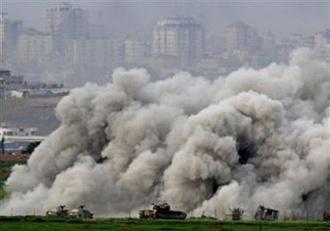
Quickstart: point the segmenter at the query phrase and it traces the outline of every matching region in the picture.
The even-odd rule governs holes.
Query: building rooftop
[[[157,26],[193,26],[200,25],[196,22],[195,18],[189,17],[181,17],[175,16],[177,17],[169,17],[165,19],[160,20],[157,22]]]
[[[73,8],[72,4],[71,4],[67,2],[62,2],[55,7],[47,9],[47,11],[67,11],[72,9]]]
[[[26,28],[23,33],[25,34],[23,35],[50,35],[50,34],[42,32],[39,31],[33,28]]]
[[[251,28],[249,25],[241,21],[237,21],[237,22],[231,24],[226,27],[228,28]]]

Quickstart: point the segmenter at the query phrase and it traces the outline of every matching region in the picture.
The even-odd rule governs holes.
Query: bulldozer
[[[80,205],[77,209],[73,209],[69,210],[68,215],[69,218],[78,219],[93,219],[93,212],[92,214],[89,210],[85,209],[85,207],[84,205]]]
[[[61,205],[57,207],[57,208],[49,210],[46,212],[46,216],[49,217],[66,218],[68,215],[68,211],[69,210],[65,209],[65,205]]]
[[[265,206],[260,205],[257,210],[255,214],[255,219],[258,220],[277,220],[279,215],[279,211],[274,209],[263,207]]]
[[[54,209],[52,209],[47,211],[46,214],[47,217],[62,218],[81,219],[93,219],[93,213],[86,209],[84,205],[79,206],[77,209],[73,209],[69,210],[64,208],[67,206],[63,205],[61,205]]]
[[[185,219],[187,215],[186,213],[179,211],[175,211],[171,210],[170,205],[166,202],[162,201],[160,202],[154,203],[152,209],[148,209],[142,210],[139,211],[139,217],[142,219]]]
[[[233,221],[237,221],[241,220],[244,213],[244,210],[240,208],[235,208],[233,209],[232,210],[232,215],[231,213],[232,219]]]

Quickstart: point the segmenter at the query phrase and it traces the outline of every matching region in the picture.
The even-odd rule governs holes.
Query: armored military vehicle
[[[237,221],[242,219],[242,215],[244,214],[244,210],[243,210],[240,208],[235,208],[233,209],[232,210],[232,215],[231,213],[232,219],[233,221]]]
[[[57,207],[57,208],[49,210],[46,212],[46,216],[49,217],[64,218],[83,219],[92,219],[93,217],[93,213],[92,213],[88,210],[84,208],[84,205],[79,206],[77,209],[73,209],[69,210],[65,209],[65,205],[61,205]]]
[[[274,209],[263,207],[265,206],[260,205],[257,210],[255,215],[255,219],[258,220],[277,220],[279,215],[279,211]]]
[[[68,211],[69,210],[65,209],[65,205],[61,205],[56,208],[49,210],[46,212],[46,216],[51,217],[66,218],[68,215]]]
[[[143,219],[147,219],[156,218],[155,211],[152,209],[146,209],[144,210],[140,210],[139,213],[139,218]]]
[[[69,210],[68,215],[69,218],[80,219],[93,219],[93,212],[92,214],[89,210],[85,209],[85,207],[86,206],[82,205],[77,208],[78,209],[73,209]]]
[[[179,211],[175,211],[171,210],[170,205],[166,202],[162,202],[164,201],[153,204],[153,209],[140,210],[139,213],[139,217],[142,218],[146,219],[150,218],[155,219],[155,218],[162,219],[185,219],[187,215],[186,213]]]

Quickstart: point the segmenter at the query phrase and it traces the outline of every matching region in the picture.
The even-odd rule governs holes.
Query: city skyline
[[[320,30],[307,34],[299,33],[295,30],[285,37],[281,37],[269,28],[265,28],[266,33],[239,17],[233,17],[236,20],[230,23],[220,22],[217,28],[222,30],[221,34],[211,29],[211,25],[198,14],[187,17],[189,12],[172,16],[173,12],[177,12],[186,2],[177,2],[176,11],[166,11],[149,21],[145,20],[144,27],[137,27],[133,30],[130,29],[130,14],[126,21],[117,19],[108,21],[112,10],[136,9],[139,4],[135,1],[127,1],[121,2],[115,1],[105,2],[103,11],[110,10],[107,15],[100,14],[96,22],[93,14],[96,8],[88,7],[88,1],[70,1],[64,2],[52,1],[45,4],[47,8],[39,10],[36,15],[42,16],[40,29],[26,24],[26,22],[7,14],[3,14],[0,28],[1,40],[0,53],[3,67],[18,75],[24,75],[25,79],[61,83],[71,86],[77,86],[89,81],[100,83],[107,82],[111,74],[116,67],[132,68],[137,67],[142,67],[162,78],[181,70],[188,71],[193,74],[204,74],[211,78],[223,74],[227,74],[243,66],[255,68],[262,68],[273,62],[286,63],[291,52],[299,47],[317,48],[324,51],[324,46],[330,43],[329,29],[328,25]],[[311,10],[323,6],[325,2],[312,3],[301,5],[295,2],[281,4],[278,0],[269,5],[277,10],[286,4],[291,7],[304,7]],[[224,2],[213,2],[226,7],[261,7],[262,3],[255,1],[241,6]],[[167,2],[155,1],[145,7],[162,7],[166,9],[172,6]],[[27,1],[32,8],[37,6],[37,1]],[[115,28],[110,24],[114,21],[119,22],[120,28]],[[192,5],[201,4],[199,1],[194,1]],[[208,2],[205,7],[212,3]]]
[[[122,230],[254,230],[328,230],[330,217],[330,19],[330,0],[322,0],[78,0],[0,0],[0,76],[0,221],[5,230],[24,230],[77,229],[93,230],[98,228]]]
[[[285,37],[292,33],[300,33],[307,34],[314,33],[329,26],[329,9],[330,3],[327,1],[270,1],[263,2],[259,1],[192,1],[189,5],[187,1],[172,2],[168,1],[155,1],[151,2],[145,1],[93,1],[65,1],[73,4],[73,6],[90,11],[91,17],[91,24],[95,24],[96,21],[102,21],[102,25],[105,30],[110,31],[123,37],[128,33],[137,34],[142,37],[152,33],[151,27],[159,18],[175,16],[195,17],[201,23],[209,30],[217,34],[223,33],[226,25],[239,21],[243,21],[257,29],[261,35],[265,34],[269,29],[279,37]],[[15,19],[24,20],[27,26],[35,27],[40,30],[43,29],[42,20],[42,12],[47,9],[55,6],[62,1],[55,0],[41,1],[37,0],[27,1],[10,1],[2,0],[2,11],[6,12],[10,18]],[[262,19],[267,16],[267,20]],[[144,14],[148,12],[151,14]]]

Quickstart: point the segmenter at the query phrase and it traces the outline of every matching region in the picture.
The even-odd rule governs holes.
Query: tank
[[[139,217],[142,218],[146,219],[149,218],[156,219],[154,218],[163,219],[185,219],[187,215],[186,213],[179,211],[177,211],[171,210],[170,205],[166,202],[160,202],[153,204],[153,209],[141,210],[139,212]]]
[[[232,211],[232,220],[237,221],[242,219],[242,215],[244,214],[244,210],[243,210],[240,208],[234,208]]]
[[[92,219],[93,217],[93,213],[92,213],[88,210],[84,208],[84,205],[79,206],[77,209],[73,209],[69,210],[65,209],[65,205],[64,205],[57,206],[59,207],[47,211],[46,214],[47,217],[66,218],[83,219]]]
[[[140,210],[139,213],[139,217],[143,219],[154,218],[156,218],[155,211],[156,210],[151,209],[148,209],[144,210]]]
[[[263,207],[265,206],[260,205],[257,210],[255,215],[255,219],[258,220],[277,220],[279,215],[279,211],[274,209]]]
[[[69,218],[80,219],[93,219],[93,212],[92,214],[89,210],[85,209],[85,207],[86,206],[82,205],[80,206],[76,209],[72,209],[68,212],[68,216]]]
[[[69,210],[65,209],[65,205],[62,205],[58,206],[58,207],[47,211],[46,214],[47,217],[51,217],[66,218],[68,215],[68,211]]]

